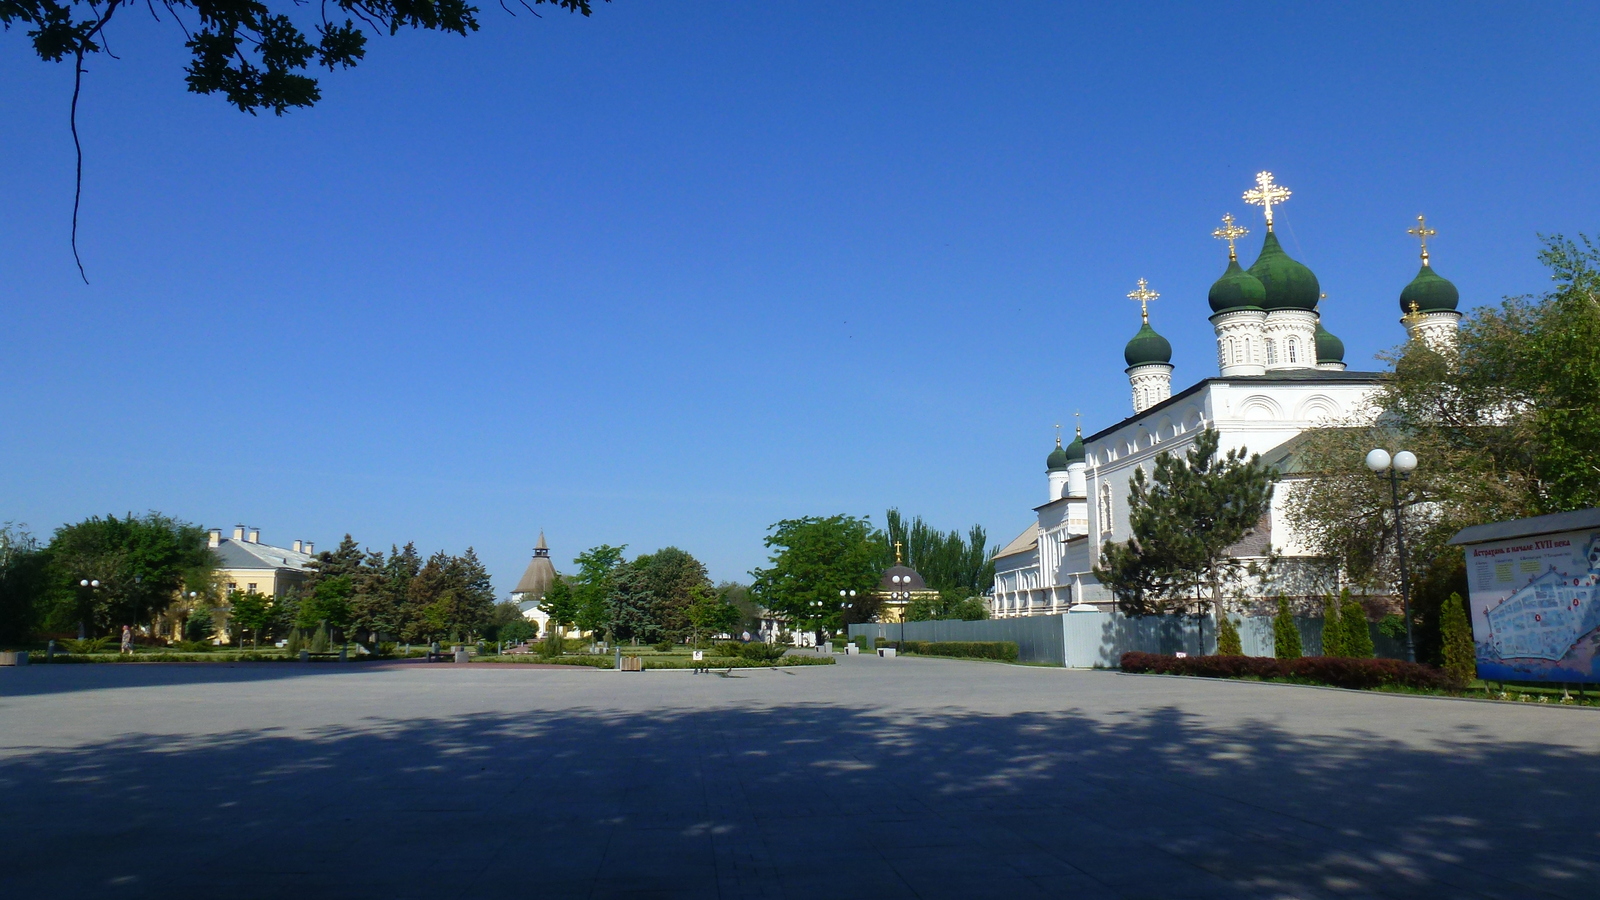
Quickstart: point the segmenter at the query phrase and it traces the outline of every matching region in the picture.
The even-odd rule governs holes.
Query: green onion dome
[[[1083,463],[1086,459],[1086,452],[1080,431],[1076,436],[1074,441],[1069,444],[1065,449],[1065,453],[1068,464],[1075,463]]]
[[[1315,343],[1317,354],[1317,360],[1318,364],[1335,363],[1342,363],[1345,349],[1341,340],[1326,330],[1319,319],[1315,333]]]
[[[1243,309],[1260,309],[1266,299],[1266,288],[1258,278],[1241,268],[1236,259],[1231,259],[1227,270],[1211,287],[1208,296],[1208,301],[1214,313]]]
[[[1070,461],[1067,452],[1062,446],[1058,437],[1056,446],[1047,459],[1047,470],[1052,472],[1065,470],[1068,466]]]
[[[1154,331],[1147,321],[1125,347],[1125,359],[1129,367],[1153,364],[1170,364],[1172,349],[1169,341]]]
[[[1459,300],[1459,292],[1453,284],[1436,273],[1427,262],[1424,262],[1418,274],[1406,287],[1400,295],[1400,305],[1403,313],[1411,313],[1413,302],[1418,312],[1456,311]]]
[[[1260,255],[1248,272],[1264,285],[1265,298],[1260,307],[1269,311],[1289,309],[1314,310],[1320,295],[1320,286],[1316,277],[1307,267],[1288,256],[1279,243],[1274,233],[1269,231],[1266,235]]]

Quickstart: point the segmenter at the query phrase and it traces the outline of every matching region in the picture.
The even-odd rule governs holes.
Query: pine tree
[[[1458,593],[1452,593],[1443,606],[1441,617],[1441,627],[1443,642],[1444,669],[1457,683],[1463,687],[1476,677],[1476,649],[1470,621],[1462,599]]]
[[[1220,617],[1224,586],[1244,575],[1246,566],[1230,554],[1235,544],[1253,532],[1269,509],[1274,486],[1274,472],[1255,455],[1247,457],[1241,449],[1219,452],[1220,434],[1208,427],[1182,457],[1163,450],[1155,456],[1154,475],[1147,476],[1142,468],[1135,469],[1130,485],[1129,510],[1132,535],[1125,543],[1106,543],[1093,573],[1111,589],[1124,615],[1143,615],[1212,608]]]
[[[1243,656],[1242,642],[1237,628],[1229,615],[1224,612],[1218,616],[1218,640],[1217,656]]]
[[[1343,655],[1351,658],[1370,659],[1375,656],[1375,649],[1365,611],[1359,602],[1351,598],[1347,587],[1341,594],[1342,607],[1340,617],[1343,630],[1342,643]]]
[[[1346,656],[1343,639],[1344,635],[1339,613],[1341,600],[1330,595],[1324,599],[1324,608],[1322,638],[1322,657],[1341,657]]]
[[[330,635],[326,623],[319,625],[316,630],[309,650],[314,653],[324,653],[328,652],[330,641]]]
[[[1297,659],[1303,655],[1302,643],[1299,631],[1286,598],[1279,595],[1277,602],[1277,613],[1273,620],[1274,636],[1274,656],[1279,659]]]

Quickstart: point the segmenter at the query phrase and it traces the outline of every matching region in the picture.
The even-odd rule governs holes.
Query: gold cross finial
[[[1272,172],[1262,171],[1256,175],[1256,187],[1243,193],[1243,198],[1246,203],[1264,207],[1266,224],[1268,232],[1273,231],[1273,206],[1284,202],[1292,195],[1289,190],[1274,183]]]
[[[1235,241],[1240,237],[1248,233],[1248,229],[1235,224],[1235,220],[1231,213],[1226,213],[1222,218],[1224,225],[1214,230],[1211,235],[1216,239],[1228,241],[1230,261],[1237,261]]]
[[[896,555],[896,566],[901,565],[901,553],[902,543],[898,540],[894,543]]]
[[[1081,411],[1075,411],[1074,415],[1076,420],[1075,430],[1078,437],[1081,437]]]
[[[1057,422],[1054,426],[1057,432],[1056,437],[1056,443],[1058,448],[1062,446],[1061,435],[1061,424]]]
[[[1417,218],[1417,227],[1407,230],[1407,233],[1417,237],[1421,244],[1421,257],[1423,265],[1429,265],[1429,256],[1427,248],[1427,239],[1436,235],[1436,231],[1427,227],[1425,221],[1425,216],[1419,214]]]
[[[1159,298],[1159,293],[1149,290],[1146,279],[1140,278],[1137,283],[1139,288],[1127,295],[1129,299],[1138,300],[1141,304],[1142,321],[1148,325],[1148,302]]]

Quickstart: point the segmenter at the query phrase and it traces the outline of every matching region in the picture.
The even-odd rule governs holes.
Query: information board
[[[1509,681],[1600,682],[1600,531],[1579,531],[1468,545],[1465,550],[1478,676],[1484,680]]]

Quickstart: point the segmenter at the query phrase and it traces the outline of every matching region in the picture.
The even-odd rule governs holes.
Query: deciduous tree
[[[866,519],[843,515],[782,520],[771,527],[764,544],[771,550],[770,566],[753,570],[752,594],[762,605],[795,623],[816,621],[829,630],[838,630],[844,609],[838,592],[855,590],[860,597],[875,591],[882,569],[881,542]]]

